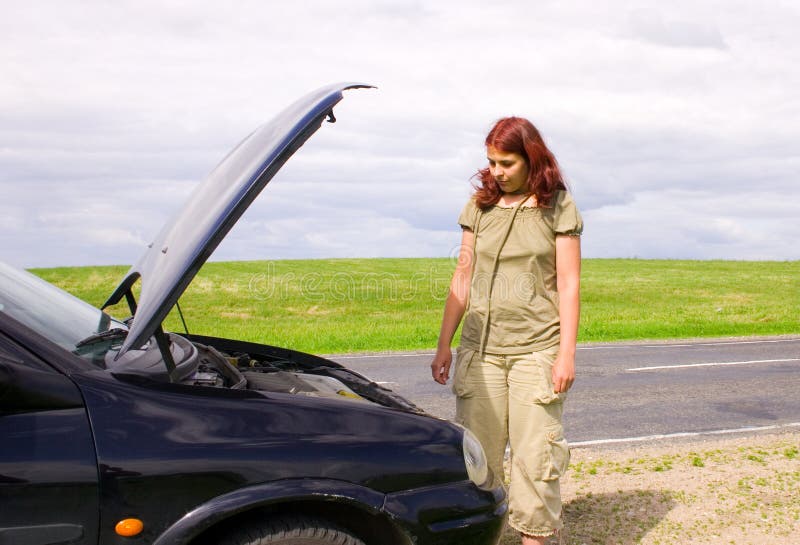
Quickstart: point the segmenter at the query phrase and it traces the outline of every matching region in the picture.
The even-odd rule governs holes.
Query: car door
[[[81,394],[73,382],[68,377],[52,368],[0,331],[0,544],[97,544],[99,510],[97,465],[91,430]]]

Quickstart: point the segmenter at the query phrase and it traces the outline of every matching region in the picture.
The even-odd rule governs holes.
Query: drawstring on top
[[[493,261],[491,281],[489,287],[487,302],[487,309],[484,322],[482,328],[482,332],[480,344],[479,354],[484,355],[485,346],[488,336],[492,301],[491,301],[495,278],[498,269],[500,253],[508,238],[516,216],[523,203],[529,199],[531,195],[527,195],[514,206],[504,235],[498,247]],[[475,251],[477,246],[478,230],[480,215],[476,224],[473,248],[473,256],[477,255]],[[474,274],[474,265],[473,267],[473,276]]]

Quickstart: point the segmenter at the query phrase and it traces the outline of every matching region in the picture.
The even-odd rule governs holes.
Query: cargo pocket
[[[559,423],[548,426],[545,429],[546,444],[544,445],[542,461],[542,475],[541,479],[544,481],[555,480],[564,475],[567,471],[570,459],[570,452],[568,444],[563,433],[563,426]]]
[[[474,394],[473,389],[468,383],[466,379],[467,373],[471,364],[476,354],[475,350],[458,347],[456,351],[455,371],[453,376],[452,391],[455,395],[462,398],[466,398],[470,397]]]
[[[555,394],[552,376],[553,365],[558,353],[559,345],[545,349],[527,354],[523,360],[515,364],[516,371],[513,378],[509,377],[509,381],[514,381],[516,394],[515,398],[525,403],[541,405],[548,405],[563,402],[566,397],[565,393]]]

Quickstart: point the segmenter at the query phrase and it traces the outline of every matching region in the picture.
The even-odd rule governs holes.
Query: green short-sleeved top
[[[580,236],[583,229],[583,221],[570,194],[563,190],[554,195],[552,207],[545,208],[524,206],[517,211],[513,224],[504,245],[502,241],[515,209],[495,205],[482,211],[471,198],[458,217],[458,224],[477,233],[475,244],[475,260],[468,305],[462,327],[461,346],[475,350],[480,350],[485,325],[488,317],[488,330],[484,349],[486,353],[517,354],[548,348],[560,343],[560,325],[556,277],[555,244],[556,235]],[[493,270],[497,249],[502,245],[496,271]]]

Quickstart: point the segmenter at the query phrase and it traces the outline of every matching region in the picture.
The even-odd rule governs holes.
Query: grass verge
[[[334,259],[206,263],[180,301],[191,332],[243,339],[321,353],[423,349],[435,347],[443,306],[454,264],[449,259]],[[579,337],[584,342],[621,340],[790,334],[800,332],[800,282],[800,261],[774,262],[587,259],[583,261],[581,327]],[[92,304],[101,305],[128,267],[80,267],[33,270],[36,274]],[[183,330],[174,310],[166,322],[167,330]],[[109,310],[119,318],[129,313],[123,304]]]

